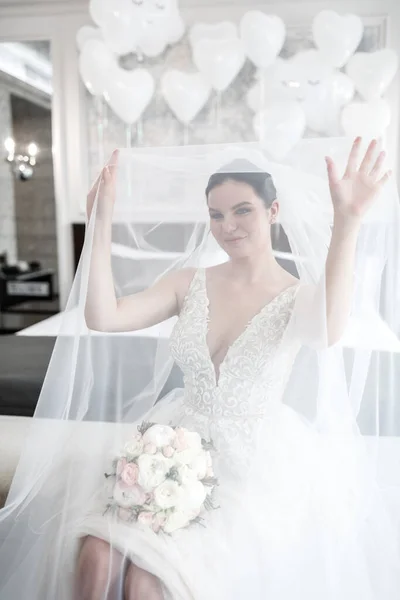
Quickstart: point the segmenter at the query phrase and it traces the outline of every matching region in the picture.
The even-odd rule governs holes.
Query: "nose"
[[[233,232],[237,229],[237,225],[235,219],[232,217],[226,216],[223,221],[222,225],[223,229],[224,232],[229,234]]]

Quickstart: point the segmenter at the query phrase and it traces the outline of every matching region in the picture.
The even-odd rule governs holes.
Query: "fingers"
[[[334,162],[331,157],[326,156],[325,159],[327,167],[328,175],[328,177],[330,185],[334,185],[339,182],[340,177],[335,163]]]
[[[375,178],[378,178],[380,174],[382,167],[386,157],[386,153],[385,151],[381,151],[378,156],[373,167],[370,172],[370,175]]]
[[[391,177],[392,175],[392,170],[390,170],[386,172],[377,183],[380,187],[383,187]]]
[[[347,177],[349,176],[357,170],[359,152],[361,143],[361,137],[357,137],[354,142],[351,150],[349,156],[344,176]]]
[[[360,171],[365,173],[369,173],[371,170],[373,166],[374,162],[374,158],[377,146],[378,143],[376,139],[375,139],[370,142],[370,143],[360,166]]]
[[[107,164],[108,166],[112,166],[117,165],[119,157],[119,150],[117,149],[115,149],[112,153],[109,160]]]

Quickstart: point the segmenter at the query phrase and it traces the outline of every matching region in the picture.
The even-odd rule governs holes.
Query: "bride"
[[[88,222],[83,253],[38,404],[6,504],[0,512],[0,600],[245,600],[397,600],[400,587],[400,557],[393,516],[381,489],[358,426],[361,402],[374,391],[381,402],[380,377],[389,375],[383,358],[370,368],[369,324],[380,313],[381,283],[398,232],[397,197],[376,140],[364,152],[361,139],[356,139],[349,153],[332,148],[324,166],[320,141],[303,141],[300,166],[269,163],[257,145],[116,151],[89,193],[87,203]],[[110,498],[116,498],[109,464],[118,472],[122,449],[132,436],[150,458],[149,477],[157,474],[156,455],[162,444],[145,445],[137,432],[152,422],[164,433],[173,427],[209,444],[208,475],[215,485],[210,503],[196,522],[174,508],[166,512],[161,530],[150,510],[142,519],[126,519],[127,510],[109,511]],[[164,227],[154,232],[154,215],[149,224],[137,223],[137,205],[145,214],[148,201],[163,216],[165,199],[173,206],[176,221],[186,212],[197,222],[190,236],[184,225],[177,228],[173,247],[185,247],[180,256],[164,251],[160,259],[173,263],[161,277],[154,277],[155,262],[131,263],[143,250],[151,259],[156,232],[158,245],[167,250]],[[280,224],[289,242],[291,261],[281,262],[274,247],[274,223]],[[144,495],[138,466],[130,466],[132,478],[125,491]],[[143,287],[146,276],[157,282]]]
[[[211,175],[205,193],[212,235],[230,260],[209,268],[182,268],[167,275],[143,292],[116,298],[111,267],[111,224],[116,191],[117,152],[113,157],[88,195],[87,210],[90,217],[97,196],[97,211],[85,314],[88,328],[104,332],[121,332],[143,329],[179,315],[170,340],[172,355],[184,373],[185,395],[154,409],[149,420],[183,425],[213,439],[219,454],[214,467],[219,481],[219,510],[207,518],[204,531],[195,527],[177,531],[167,540],[135,525],[117,524],[110,533],[108,518],[96,515],[86,519],[82,526],[75,585],[76,600],[124,599],[130,600],[258,598],[272,600],[339,598],[343,600],[394,599],[398,592],[400,564],[381,567],[383,553],[390,558],[384,535],[376,533],[373,549],[367,534],[364,548],[360,524],[341,532],[338,521],[328,522],[333,502],[337,510],[341,495],[336,488],[334,498],[326,498],[328,508],[314,504],[325,500],[319,489],[311,500],[308,495],[327,464],[316,460],[317,442],[302,420],[279,402],[302,340],[300,330],[289,343],[281,344],[302,286],[299,280],[279,265],[272,252],[271,229],[279,214],[279,200],[271,175],[239,159]],[[329,348],[341,338],[350,312],[357,241],[362,219],[376,199],[391,173],[382,171],[385,153],[376,154],[377,141],[373,141],[360,161],[360,138],[354,142],[343,177],[332,159],[326,158],[334,220],[325,273],[326,317],[326,344]],[[238,466],[256,462],[254,441],[260,419],[263,423],[262,459],[256,485],[245,486]],[[234,516],[251,505],[245,528]],[[349,517],[350,507],[342,505],[341,523]]]

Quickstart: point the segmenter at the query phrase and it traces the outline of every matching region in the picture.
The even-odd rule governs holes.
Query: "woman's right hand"
[[[118,159],[118,150],[114,150],[108,163],[103,169],[90,190],[87,196],[86,210],[88,221],[90,219],[95,201],[97,195],[97,216],[104,217],[108,217],[111,222],[116,193],[116,179]]]

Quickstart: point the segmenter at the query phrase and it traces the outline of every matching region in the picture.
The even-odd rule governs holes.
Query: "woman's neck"
[[[261,283],[266,281],[270,284],[281,280],[283,269],[277,262],[274,256],[271,248],[257,254],[240,258],[231,258],[229,262],[229,267],[230,273],[238,283],[241,281],[247,284],[252,284]]]

